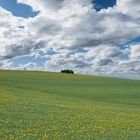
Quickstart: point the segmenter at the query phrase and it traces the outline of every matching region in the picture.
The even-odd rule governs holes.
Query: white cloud
[[[20,64],[19,67],[15,68],[18,70],[40,70],[40,69],[37,65],[36,63],[30,62],[26,64]]]
[[[138,0],[122,0],[124,1],[120,0],[117,0],[117,10],[125,14],[130,15],[134,17],[139,17],[140,11],[140,1]]]
[[[0,25],[0,42],[1,46],[0,51],[0,58],[4,60],[5,59],[25,55],[32,55],[36,53],[41,54],[43,53],[43,57],[46,58],[46,62],[42,68],[42,69],[53,70],[55,71],[64,68],[71,68],[78,72],[83,73],[113,75],[114,72],[126,74],[130,72],[137,72],[136,68],[132,69],[136,64],[139,60],[139,45],[129,46],[125,49],[119,48],[117,46],[118,44],[126,42],[140,35],[140,18],[139,14],[140,10],[140,3],[136,0],[123,0],[125,1],[118,0],[115,7],[102,10],[99,12],[97,12],[92,8],[93,6],[90,0],[71,0],[73,1],[65,0],[18,0],[18,2],[28,4],[32,6],[34,10],[39,10],[40,14],[34,18],[25,19],[13,16],[10,12],[5,11],[4,9],[0,8],[0,18],[1,16]],[[33,69],[37,69],[37,64],[33,65],[31,61],[25,67],[26,69],[33,67]],[[56,53],[48,58],[47,51],[52,48]],[[123,60],[123,56],[130,54],[128,60]],[[82,49],[87,50],[84,52],[79,52],[75,50]],[[132,60],[136,62],[132,66]],[[124,62],[127,68],[123,67]],[[19,28],[20,26],[24,26],[24,28]],[[19,64],[21,68],[23,65]]]
[[[137,45],[133,45],[131,46],[130,55],[130,59],[135,60],[140,60],[140,44],[135,44]]]
[[[4,61],[0,61],[0,69],[5,70],[11,69],[12,68],[12,64],[14,64],[8,60],[2,60]]]

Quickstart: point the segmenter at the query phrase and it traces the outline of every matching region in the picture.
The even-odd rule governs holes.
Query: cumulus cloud
[[[139,50],[140,52],[139,44],[135,45],[129,45],[124,48],[119,47],[119,45],[131,40],[136,37],[140,35],[140,13],[140,3],[136,0],[123,0],[125,1],[117,0],[116,6],[107,9],[103,9],[98,12],[94,9],[91,0],[35,0],[37,1],[29,0],[17,0],[17,2],[27,4],[33,7],[33,10],[40,11],[39,15],[33,18],[25,19],[13,16],[11,13],[1,8],[0,9],[0,18],[1,16],[0,25],[0,42],[1,46],[0,51],[0,60],[3,61],[7,60],[12,62],[12,58],[25,55],[32,56],[36,56],[40,57],[45,60],[41,68],[44,70],[59,71],[60,69],[67,68],[73,69],[77,72],[84,73],[102,75],[111,75],[115,76],[116,73],[121,75],[133,73],[138,73],[139,68],[134,66],[139,62]],[[25,68],[26,69],[38,69],[38,61],[36,62],[30,62],[26,65],[20,64],[15,69]],[[53,53],[49,51],[53,49]]]
[[[140,58],[140,44],[135,44],[137,45],[133,45],[131,46],[130,55],[130,59],[133,60],[139,60]]]
[[[0,69],[3,70],[7,70],[12,68],[12,62],[11,62],[8,60],[2,60],[4,61],[0,61]]]
[[[117,3],[117,10],[125,14],[130,15],[134,17],[138,17],[139,19],[140,10],[139,5],[140,7],[140,1],[136,0],[122,0],[124,1],[118,0]]]
[[[14,69],[17,70],[15,69],[20,70],[40,70],[40,69],[37,65],[36,63],[30,62],[26,64],[21,64],[16,68]]]

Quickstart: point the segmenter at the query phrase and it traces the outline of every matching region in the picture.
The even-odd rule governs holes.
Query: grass
[[[115,78],[101,77],[74,75],[40,72],[4,71],[0,71],[0,139],[3,140],[82,140],[139,140],[140,136],[140,81],[119,79]]]

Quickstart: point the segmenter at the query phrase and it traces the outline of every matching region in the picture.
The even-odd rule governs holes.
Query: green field
[[[0,71],[0,140],[140,140],[140,81],[103,77],[73,75],[42,72],[30,72],[8,71]]]

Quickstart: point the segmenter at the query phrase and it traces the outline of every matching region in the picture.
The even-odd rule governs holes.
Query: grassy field
[[[118,78],[99,77],[89,76],[73,75],[39,72],[28,72],[6,71],[0,71],[0,140],[139,140],[140,138],[140,81],[117,79]]]

